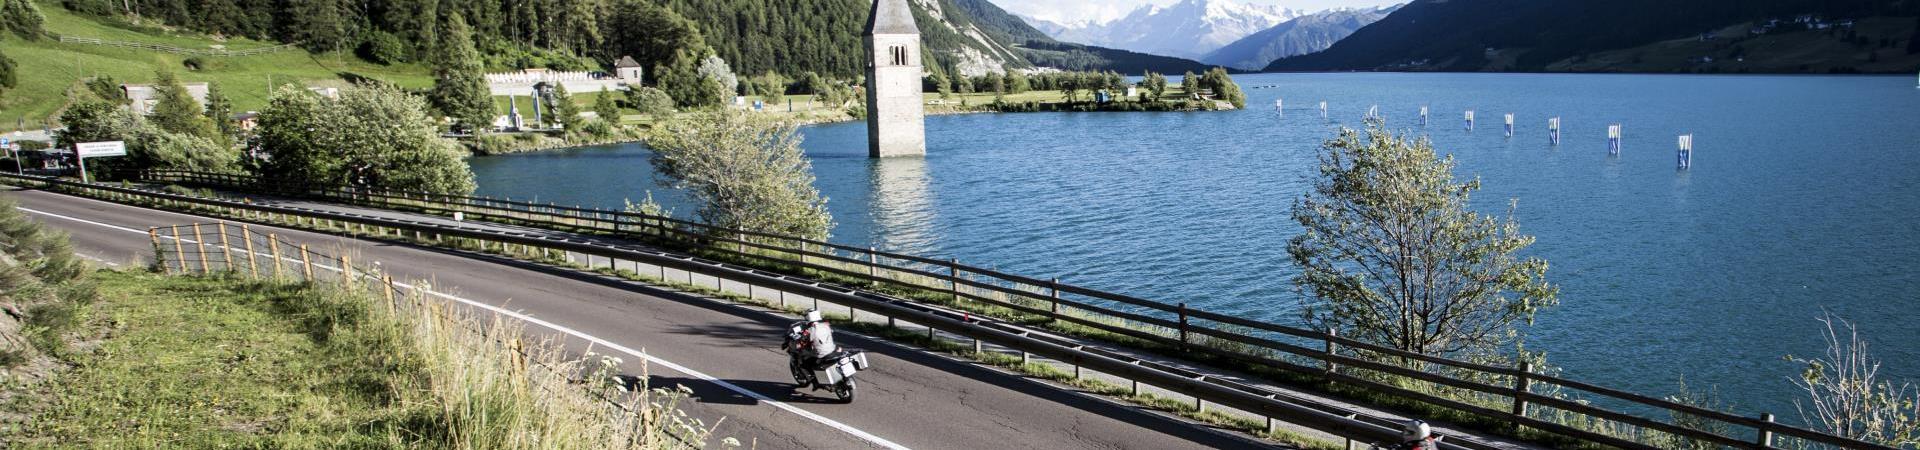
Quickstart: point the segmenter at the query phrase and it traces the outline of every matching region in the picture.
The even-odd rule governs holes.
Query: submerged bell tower
[[[869,132],[870,156],[876,158],[899,156],[921,156],[926,154],[923,98],[921,88],[923,72],[920,35],[907,0],[875,0],[865,39],[870,59],[867,75],[867,117]]]

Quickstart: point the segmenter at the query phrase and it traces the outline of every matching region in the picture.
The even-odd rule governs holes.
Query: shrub
[[[411,53],[407,46],[395,35],[380,30],[369,33],[366,39],[359,47],[356,52],[360,57],[376,64],[389,65],[408,62]]]

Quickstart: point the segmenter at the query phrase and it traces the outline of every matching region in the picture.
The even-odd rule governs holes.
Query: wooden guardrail
[[[275,53],[295,48],[296,44],[284,44],[267,47],[239,50],[211,49],[193,49],[157,44],[136,42],[104,40],[96,38],[78,37],[62,35],[58,37],[60,43],[67,43],[139,49],[194,56],[227,57],[241,57]]]
[[[1776,436],[1842,448],[1893,448],[1776,423],[1771,414],[1747,417],[1535,372],[1530,366],[1503,367],[1408,352],[1338,336],[1333,332],[1280,325],[1114,293],[960,264],[957,260],[906,255],[815,240],[723,228],[662,216],[470,196],[298,186],[265,182],[250,176],[171,171],[151,171],[138,174],[145,181],[208,186],[304,197],[349,204],[526,225],[562,231],[661,239],[740,259],[807,269],[861,282],[941,294],[956,302],[990,306],[1054,322],[1065,322],[1154,346],[1235,360],[1321,379],[1575,438],[1623,448],[1646,448],[1647,431],[1736,448],[1775,448]],[[1636,427],[1638,439],[1612,435],[1546,420],[1543,406],[1585,418]],[[1674,415],[1698,417],[1752,432],[1746,439],[1676,424]],[[1599,406],[1560,395],[1547,395],[1554,387],[1664,415],[1665,420]],[[1480,400],[1444,396],[1380,380],[1383,376],[1444,388],[1477,394]],[[1485,399],[1505,399],[1499,405]]]

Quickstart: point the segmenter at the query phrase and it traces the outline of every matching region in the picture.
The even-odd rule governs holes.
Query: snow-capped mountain
[[[1276,59],[1322,51],[1358,30],[1381,19],[1398,9],[1398,5],[1390,7],[1329,10],[1302,16],[1249,36],[1206,54],[1200,60],[1205,63],[1249,70],[1260,70]]]
[[[1197,58],[1254,33],[1268,29],[1303,15],[1298,11],[1278,6],[1241,4],[1228,0],[1183,0],[1169,6],[1145,5],[1116,20],[1104,23],[1071,24],[1047,21],[1026,17],[1029,23],[1058,40],[1128,50],[1145,53],[1186,58]]]

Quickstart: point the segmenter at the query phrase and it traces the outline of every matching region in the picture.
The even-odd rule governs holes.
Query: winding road
[[[717,426],[716,437],[733,437],[749,448],[1092,449],[1264,448],[1270,444],[1175,417],[998,370],[858,336],[842,336],[843,345],[868,350],[875,370],[861,373],[859,400],[841,405],[826,392],[795,391],[779,347],[782,329],[793,317],[770,310],[718,302],[644,284],[491,257],[255,225],[255,232],[273,232],[294,242],[343,247],[359,261],[377,261],[398,279],[429,280],[443,298],[527,320],[529,333],[558,337],[573,352],[593,352],[623,357],[628,374],[647,373],[653,386],[685,385],[695,393],[682,407],[691,415]],[[80,254],[118,267],[137,267],[152,259],[147,227],[215,220],[46,192],[0,187],[38,220],[69,233]]]

